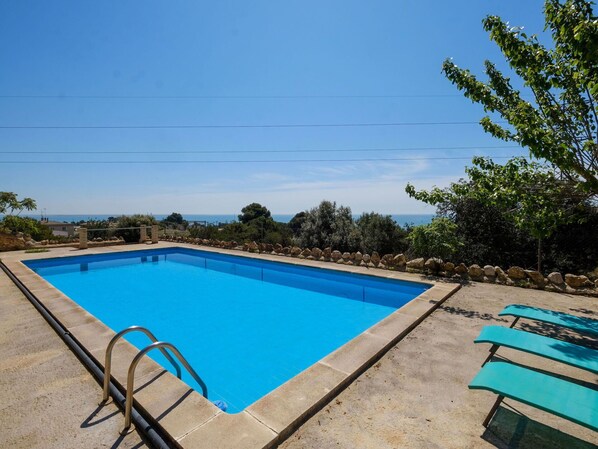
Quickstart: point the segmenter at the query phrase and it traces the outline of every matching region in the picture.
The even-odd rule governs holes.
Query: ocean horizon
[[[111,217],[117,217],[124,214],[50,214],[43,217],[50,220],[70,223],[72,222],[77,223],[82,221],[95,220],[105,220]],[[209,224],[228,223],[238,220],[238,214],[181,214],[186,221],[193,222],[205,222]],[[402,226],[406,225],[418,225],[430,223],[435,214],[381,214],[384,215],[390,215],[396,223]],[[273,219],[278,222],[287,223],[291,220],[294,214],[272,214]],[[162,220],[171,214],[151,214],[158,220]],[[41,219],[41,214],[22,214],[21,216]],[[354,219],[359,218],[362,214],[353,214]]]

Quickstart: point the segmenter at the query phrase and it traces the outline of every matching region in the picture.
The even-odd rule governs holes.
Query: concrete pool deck
[[[118,434],[122,421],[122,412],[113,404],[102,407],[98,405],[101,395],[96,381],[48,324],[4,273],[0,272],[0,448],[21,448],[76,449],[86,447],[138,448],[146,447],[136,431],[123,437]]]
[[[487,353],[487,347],[473,345],[472,341],[484,324],[496,322],[496,313],[508,303],[519,302],[577,313],[596,310],[595,299],[481,284],[470,284],[450,298],[389,351],[376,365],[366,371],[332,402],[295,432],[282,446],[290,448],[309,447],[484,447],[510,447],[489,442],[479,437],[483,432],[481,422],[493,402],[493,394],[482,392],[471,392],[466,388]],[[551,426],[587,442],[595,442],[595,434],[576,425],[515,403],[516,408],[524,411],[534,421]],[[78,255],[111,251],[107,248],[81,251],[63,248],[49,253],[31,254],[32,258],[45,258],[60,255]],[[514,354],[515,360],[553,369],[555,364],[536,358]],[[557,366],[560,372],[595,383],[595,376]],[[271,417],[281,416],[289,411],[284,403],[279,403]],[[204,441],[200,446],[229,447],[221,440]],[[24,255],[20,253],[2,253],[3,260],[18,260]],[[410,280],[422,280],[422,276],[396,273]],[[307,262],[276,257],[270,260],[300,263]],[[394,273],[371,269],[374,274],[389,275]],[[150,248],[188,245],[159,244]],[[349,271],[366,270],[358,267],[345,267]],[[131,250],[135,248],[116,247],[114,251]],[[498,354],[511,356],[507,350],[501,350]],[[530,424],[526,428],[537,430],[538,426]],[[38,314],[42,324],[52,331]],[[119,424],[123,416],[119,414],[116,420]],[[324,268],[330,268],[330,264],[322,264]],[[100,395],[99,386],[94,393]],[[502,410],[500,416],[508,416]],[[270,429],[277,424],[272,421]],[[119,435],[113,434],[115,442]],[[525,436],[519,440],[527,441]]]

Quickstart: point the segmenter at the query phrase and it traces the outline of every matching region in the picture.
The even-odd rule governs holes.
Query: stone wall
[[[328,248],[304,248],[252,242],[241,244],[232,242],[184,237],[166,237],[161,240],[209,246],[219,248],[267,254],[333,263],[399,271],[405,271],[455,279],[459,281],[467,280],[481,282],[575,294],[598,296],[598,272],[586,275],[563,274],[554,272],[545,277],[542,273],[516,266],[512,266],[505,270],[497,266],[486,265],[482,267],[476,264],[469,266],[444,261],[438,258],[421,258],[409,259],[405,254],[388,254],[381,256],[376,252],[369,254],[342,252]]]

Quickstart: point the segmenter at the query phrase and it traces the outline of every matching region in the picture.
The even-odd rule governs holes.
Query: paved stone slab
[[[15,449],[71,449],[108,447],[117,448],[135,448],[146,447],[136,431],[123,438],[118,431],[123,423],[123,414],[113,405],[99,407],[98,403],[101,398],[101,388],[79,361],[42,317],[4,274],[0,271],[0,447]]]
[[[184,448],[203,449],[252,449],[269,447],[269,445],[276,437],[276,433],[266,427],[252,416],[246,412],[242,412],[234,415],[223,413],[218,414],[212,419],[183,438],[179,442]]]
[[[314,407],[328,402],[327,395],[335,389],[339,383],[347,378],[346,374],[321,363],[316,363],[249,407],[246,411],[278,433],[282,432],[292,423],[300,419]]]

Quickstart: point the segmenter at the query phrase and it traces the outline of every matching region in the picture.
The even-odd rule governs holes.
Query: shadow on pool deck
[[[500,449],[536,449],[540,448],[549,449],[595,449],[596,446],[592,444],[531,419],[514,411],[508,409],[504,407],[499,407],[488,428],[482,436],[484,440]]]

